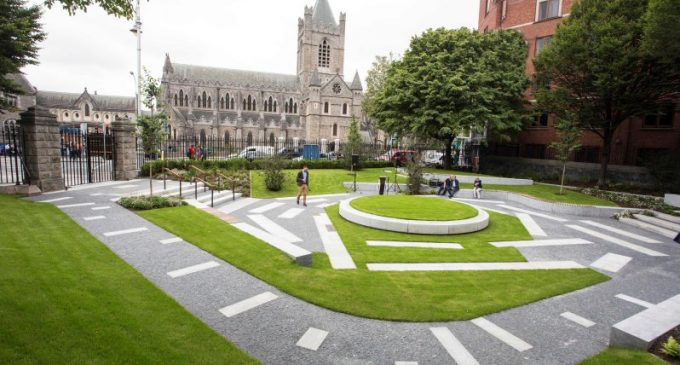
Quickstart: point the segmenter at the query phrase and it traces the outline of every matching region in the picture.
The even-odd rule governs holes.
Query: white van
[[[274,157],[276,153],[274,147],[270,146],[249,146],[239,153],[238,157],[246,159],[251,161],[257,159],[261,159],[265,158]]]

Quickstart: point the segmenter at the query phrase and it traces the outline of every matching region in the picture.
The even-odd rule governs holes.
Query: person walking
[[[479,199],[481,199],[482,189],[482,182],[480,178],[478,177],[474,180],[473,187],[473,197]]]
[[[298,172],[296,180],[299,189],[297,197],[297,204],[300,205],[300,197],[303,196],[303,204],[306,208],[307,204],[307,197],[309,189],[309,174],[307,165],[303,165],[302,170]]]

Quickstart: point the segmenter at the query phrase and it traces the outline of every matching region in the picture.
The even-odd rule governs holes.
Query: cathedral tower
[[[340,13],[339,24],[336,20],[327,0],[317,0],[313,8],[305,7],[304,18],[299,18],[298,31],[297,73],[304,89],[309,85],[314,71],[318,72],[321,84],[325,83],[336,75],[343,76],[344,68],[345,28],[346,17],[345,13]]]

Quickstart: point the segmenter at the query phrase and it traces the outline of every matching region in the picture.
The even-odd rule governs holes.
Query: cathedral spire
[[[327,0],[317,0],[314,6],[313,11],[312,19],[314,23],[331,27],[337,27],[338,25],[336,21],[330,6]]]
[[[171,62],[169,55],[169,53],[166,53],[165,61],[163,69],[164,74],[173,73],[174,73],[174,69]]]
[[[353,81],[350,87],[351,90],[363,90],[363,88],[359,74],[357,69]]]

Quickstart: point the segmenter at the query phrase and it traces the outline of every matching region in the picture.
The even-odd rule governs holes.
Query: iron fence
[[[83,133],[80,129],[74,128],[66,128],[61,131],[61,158],[62,170],[65,186],[74,186],[83,184],[110,181],[114,180],[114,172],[113,157],[115,153],[113,134],[107,133]]]
[[[18,185],[25,184],[29,184],[30,178],[28,171],[25,167],[23,156],[24,137],[23,130],[15,121],[5,121],[0,134],[0,184],[13,184]]]

